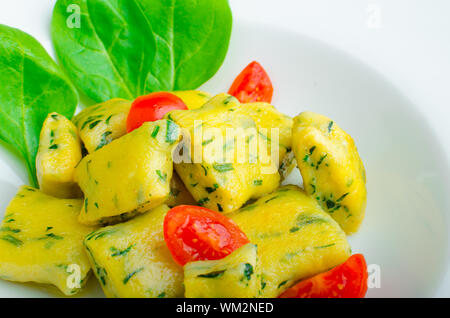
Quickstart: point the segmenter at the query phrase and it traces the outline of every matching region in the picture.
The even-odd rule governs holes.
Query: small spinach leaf
[[[58,0],[54,9],[51,29],[53,42],[59,59],[69,75],[81,91],[97,103],[118,97],[129,99],[154,91],[165,91],[194,89],[204,83],[216,73],[225,58],[231,33],[232,19],[231,12],[227,0],[78,0]],[[80,7],[80,27],[69,28],[68,23],[74,13],[67,9],[74,4]]]
[[[65,76],[41,45],[31,36],[17,29],[0,24],[0,75],[1,79],[0,92],[0,139],[11,146],[15,151],[23,157],[26,163],[32,185],[37,187],[35,160],[38,147],[41,127],[48,113],[56,112],[69,118],[73,116],[78,100],[77,93]]]

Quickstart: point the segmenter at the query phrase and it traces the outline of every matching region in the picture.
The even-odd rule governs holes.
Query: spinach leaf
[[[40,44],[31,36],[19,30],[0,24],[0,76],[1,80],[0,91],[0,139],[22,156],[26,162],[32,185],[37,187],[35,160],[38,147],[41,127],[48,113],[57,112],[69,118],[73,116],[78,100],[77,93],[66,77]]]
[[[155,91],[164,91],[194,89],[201,85],[215,74],[225,58],[231,33],[232,19],[231,12],[227,0],[58,0],[54,9],[51,30],[53,42],[59,59],[80,91],[98,103],[117,97],[129,99]],[[70,10],[75,4],[79,9],[79,28],[70,23],[77,13]]]

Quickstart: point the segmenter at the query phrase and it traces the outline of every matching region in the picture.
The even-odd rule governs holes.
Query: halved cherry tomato
[[[167,245],[175,261],[181,265],[185,265],[187,262],[202,260],[215,260],[220,259],[228,255],[235,250],[250,242],[246,236],[232,220],[217,212],[201,207],[196,206],[180,205],[170,210],[167,214],[164,221],[164,237]]]
[[[368,276],[366,263],[363,254],[354,254],[346,262],[324,273],[319,274],[306,280],[300,282],[289,289],[279,296],[281,298],[363,298],[367,291],[367,280]]]
[[[130,132],[139,127],[146,122],[159,120],[163,118],[165,114],[173,110],[187,110],[187,107],[181,99],[175,95],[167,92],[158,92],[139,97],[133,102],[127,120],[127,131]]]
[[[253,61],[240,73],[234,81],[228,93],[236,97],[241,103],[260,102],[265,102],[270,103],[272,99],[273,89],[271,81],[268,75],[261,65],[257,62]]]

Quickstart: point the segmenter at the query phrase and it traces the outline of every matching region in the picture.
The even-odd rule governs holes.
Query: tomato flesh
[[[262,102],[272,103],[273,87],[270,78],[262,66],[257,61],[253,61],[237,76],[230,88],[228,93],[236,97],[241,103]]]
[[[319,274],[313,277],[300,282],[289,289],[279,296],[281,298],[363,298],[367,291],[367,266],[363,254],[354,254],[346,262],[324,273]]]
[[[132,104],[130,111],[127,118],[127,131],[130,132],[140,127],[143,123],[163,119],[165,114],[173,110],[187,110],[187,107],[181,99],[175,95],[167,92],[156,92],[158,93],[153,93],[143,96],[138,97]]]
[[[164,221],[164,237],[167,245],[175,261],[181,265],[184,265],[189,262],[201,260],[215,260],[220,259],[228,255],[235,250],[250,242],[246,236],[232,220],[217,212],[201,207],[195,206],[181,205],[170,210],[167,214]]]

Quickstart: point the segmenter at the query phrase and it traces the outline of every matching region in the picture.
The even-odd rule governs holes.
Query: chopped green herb
[[[134,271],[129,274],[123,279],[123,283],[124,285],[127,284],[130,279],[135,275],[140,272],[145,268],[142,267]]]
[[[340,198],[335,201],[337,202],[341,202],[349,193],[348,192],[346,193],[340,197]]]
[[[261,186],[263,184],[263,180],[254,180],[253,183],[253,185],[257,186]]]
[[[92,129],[96,127],[101,121],[102,120],[97,120],[95,121],[91,123],[90,122],[89,129]]]
[[[7,232],[18,233],[22,231],[19,229],[14,229],[10,227],[2,227],[1,229],[0,227],[0,232]]]
[[[155,126],[151,134],[151,135],[152,138],[156,138],[157,134],[158,135],[160,128],[160,126],[158,125],[156,126]]]
[[[18,247],[19,245],[20,247],[23,243],[22,241],[18,239],[11,235],[6,235],[1,237],[0,238],[0,239],[8,242]]]
[[[163,292],[161,293],[156,297],[159,298],[163,298],[167,295],[165,294],[167,293]]]
[[[331,133],[332,127],[334,123],[333,121],[330,121],[328,127],[328,132]]]
[[[111,131],[107,131],[102,134],[101,139],[98,145],[95,150],[98,150],[108,144],[110,141],[107,140],[107,137],[113,133]]]
[[[210,200],[210,199],[206,197],[201,199],[198,201],[198,203],[201,207],[202,206]]]
[[[164,182],[166,182],[167,178],[167,174],[166,173],[162,173],[161,170],[156,170],[156,173],[160,179],[161,180]]]
[[[280,196],[278,195],[275,196],[265,201],[265,203],[267,203],[278,198]]]
[[[318,170],[320,165],[321,165],[323,161],[327,156],[329,154],[324,154],[326,155],[321,156],[318,162],[317,163],[316,170]]]
[[[136,245],[134,244],[132,245],[131,245],[125,249],[124,250],[120,250],[114,247],[111,247],[110,250],[112,252],[111,256],[113,257],[120,256],[124,256],[129,253],[131,249]]]
[[[219,187],[219,185],[218,184],[214,184],[213,187],[205,187],[205,190],[210,194],[216,191]]]
[[[213,137],[209,139],[202,142],[202,146],[205,146],[213,142],[215,138]]]
[[[217,164],[213,164],[213,168],[217,171],[223,173],[223,172],[227,172],[233,170],[234,170],[233,164],[231,163],[227,163],[221,164],[215,163]]]
[[[223,104],[226,105],[230,103],[234,98],[235,100],[235,97],[233,96],[228,96],[228,97],[224,99]]]
[[[247,263],[245,264],[244,273],[244,277],[248,280],[252,279],[251,278],[251,276],[254,272],[253,267],[251,264]]]
[[[222,206],[218,203],[217,204],[218,210],[219,212],[223,212],[223,210]]]
[[[281,282],[278,286],[278,288],[282,287],[284,285],[289,281],[288,280]]]
[[[321,249],[331,247],[337,244],[333,243],[331,244],[321,246],[313,247],[316,249]]]
[[[54,144],[50,146],[49,149],[53,150],[58,149],[58,144]]]
[[[217,271],[205,274],[198,275],[197,277],[204,278],[216,278],[222,276],[225,272],[225,270],[220,270],[222,271]]]
[[[109,125],[110,119],[111,119],[113,115],[110,115],[105,121],[106,125]]]

